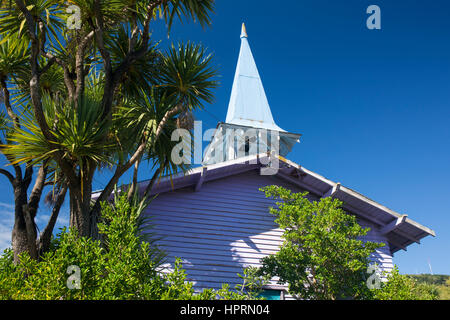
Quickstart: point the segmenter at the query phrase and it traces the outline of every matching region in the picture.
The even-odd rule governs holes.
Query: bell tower
[[[245,24],[243,22],[240,36],[241,44],[225,123],[220,122],[209,145],[206,150],[203,164],[211,164],[238,158],[243,156],[268,152],[274,152],[283,156],[290,152],[295,143],[299,142],[300,134],[289,133],[275,124],[259,73],[249,45]]]

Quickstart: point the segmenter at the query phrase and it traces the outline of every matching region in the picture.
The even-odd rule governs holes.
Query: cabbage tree
[[[66,22],[74,17],[72,12],[66,11],[68,3],[54,0],[17,0],[13,1],[0,1],[0,42],[7,42],[13,39],[20,39],[28,50],[23,72],[7,86],[16,90],[17,101],[26,102],[15,106],[24,111],[31,110],[23,122],[28,125],[13,129],[8,136],[8,142],[1,148],[16,165],[29,163],[35,165],[54,164],[57,171],[67,184],[70,201],[70,225],[76,228],[80,236],[95,236],[97,232],[96,223],[101,208],[100,203],[108,198],[122,175],[134,166],[136,173],[141,161],[148,160],[155,164],[158,174],[177,169],[167,155],[171,131],[182,123],[181,118],[190,116],[194,110],[202,108],[213,100],[213,90],[217,85],[211,57],[201,45],[190,43],[174,44],[164,51],[152,37],[149,26],[157,20],[164,19],[169,29],[175,19],[192,20],[204,26],[210,25],[214,0],[76,0],[70,1],[71,8],[78,8],[76,28],[68,28]],[[112,170],[110,179],[96,201],[91,203],[92,182],[95,173],[106,167]],[[58,93],[48,91],[50,74],[60,79]]]

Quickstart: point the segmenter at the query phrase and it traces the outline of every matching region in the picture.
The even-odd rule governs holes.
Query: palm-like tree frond
[[[56,99],[65,99],[67,95],[67,91],[64,82],[64,77],[63,70],[58,65],[54,64],[45,72],[40,75],[40,92],[41,96],[46,95]],[[19,70],[14,76],[13,83],[14,81],[14,86],[11,91],[14,102],[17,105],[27,105],[31,101],[30,90],[30,83],[31,77],[30,73],[25,70]],[[43,64],[47,63],[46,59],[40,59],[42,65]]]
[[[172,25],[174,17],[177,17],[181,22],[183,17],[194,20],[192,21],[197,22],[203,27],[211,24],[211,20],[210,13],[214,11],[214,0],[171,0],[173,1],[164,2],[160,8],[160,13],[164,18],[168,24],[169,30]]]
[[[189,110],[193,110],[199,108],[203,108],[203,102],[212,103],[214,95],[212,90],[218,86],[218,82],[214,79],[217,75],[217,71],[211,66],[212,54],[207,54],[204,47],[200,45],[196,45],[189,42],[186,44],[172,45],[169,51],[165,54],[161,65],[160,74],[161,83],[160,86],[167,90],[169,96],[173,96]]]
[[[126,97],[135,97],[141,93],[141,91],[149,91],[152,85],[156,83],[158,78],[158,74],[161,55],[157,48],[157,44],[147,43],[142,43],[142,38],[137,39],[136,47],[139,48],[146,45],[146,50],[144,55],[136,60],[122,75],[120,91]],[[128,53],[129,45],[129,37],[130,31],[127,26],[122,26],[109,35],[106,41],[106,45],[111,55],[111,58],[113,62],[113,69],[118,68],[121,62],[125,60]]]
[[[19,39],[15,39],[11,37],[5,38],[0,37],[0,77],[5,77],[16,74],[19,72],[25,72],[27,69],[29,56],[30,52],[28,46],[26,42]]]
[[[56,38],[57,36],[65,26],[65,20],[62,19],[62,16],[65,12],[66,7],[64,1],[50,0],[28,0],[26,3],[27,8],[35,22],[42,22],[46,36]],[[6,34],[13,35],[16,37],[28,37],[26,18],[20,9],[15,5],[8,6],[3,4],[0,8],[0,19],[2,23],[0,26],[0,34]]]
[[[21,118],[22,128],[16,129],[8,139],[9,144],[4,146],[5,152],[14,157],[16,163],[23,163],[30,162],[34,164],[46,160],[53,159],[54,152],[60,152],[66,160],[81,167],[87,164],[92,163],[99,165],[110,163],[110,153],[113,152],[114,143],[107,140],[110,124],[108,120],[101,118],[102,110],[100,102],[92,100],[88,97],[83,97],[77,106],[58,101],[47,96],[42,97],[42,102],[48,124],[55,139],[54,141],[47,140],[43,135],[33,116],[29,113],[22,113]]]

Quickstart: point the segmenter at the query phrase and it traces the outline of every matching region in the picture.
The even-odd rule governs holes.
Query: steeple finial
[[[247,38],[248,36],[246,30],[245,23],[242,23],[241,36],[239,37],[243,38]]]

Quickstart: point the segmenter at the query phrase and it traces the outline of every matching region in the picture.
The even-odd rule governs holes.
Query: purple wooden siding
[[[197,193],[191,187],[161,194],[153,200],[146,212],[152,219],[155,226],[154,230],[158,236],[163,238],[158,242],[168,255],[168,262],[172,264],[176,256],[183,259],[183,265],[188,275],[188,280],[195,282],[195,288],[220,288],[223,283],[228,283],[233,287],[242,281],[236,274],[241,273],[244,266],[260,266],[259,260],[265,256],[276,252],[282,242],[281,238],[282,232],[274,222],[274,218],[269,212],[268,207],[274,205],[274,201],[266,198],[258,189],[263,186],[276,184],[289,188],[296,192],[304,191],[275,176],[261,176],[256,170],[205,183]],[[391,268],[393,262],[388,248],[384,248],[375,258],[387,269]],[[367,238],[374,241],[386,241],[373,229]],[[371,223],[364,222],[368,227]]]
[[[390,272],[393,268],[393,261],[392,256],[388,242],[386,237],[380,234],[378,228],[373,223],[363,219],[359,218],[358,222],[361,226],[366,228],[370,228],[370,230],[366,236],[365,236],[364,240],[368,241],[385,243],[385,245],[377,250],[372,256],[371,259],[373,262],[378,264],[380,271]]]

